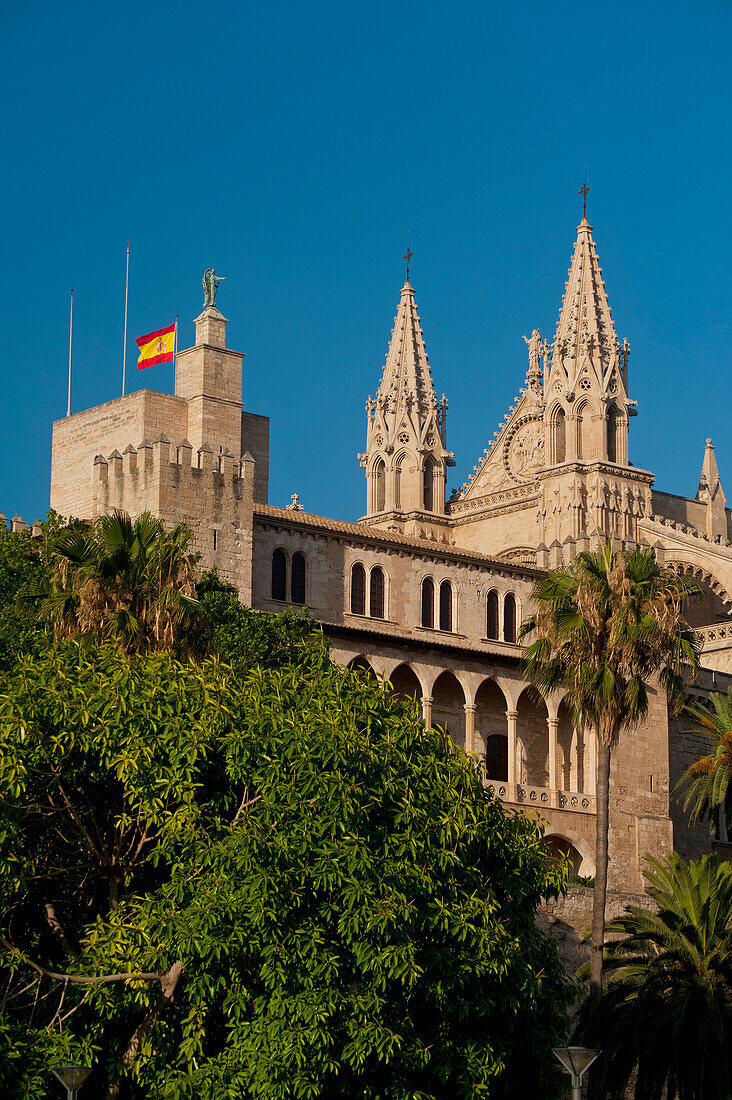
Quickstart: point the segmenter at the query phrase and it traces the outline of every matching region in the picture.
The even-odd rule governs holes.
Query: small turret
[[[627,368],[630,349],[626,340],[619,346],[590,224],[584,215],[577,229],[577,237],[553,345],[545,392],[547,410],[545,449],[548,466],[568,461],[606,462],[628,466],[628,418],[636,414],[635,403],[629,400],[627,389]]]
[[[433,383],[413,289],[407,277],[401,292],[382,378],[375,398],[369,397],[367,404],[367,443],[365,453],[358,455],[367,477],[367,520],[400,524],[407,517],[428,521],[445,515],[446,467],[454,464],[453,454],[446,450],[446,418],[448,403],[445,394],[438,400]]]
[[[719,536],[728,538],[726,509],[725,511],[726,499],[722,486],[711,437],[706,439],[702,469],[696,499],[706,504],[707,508],[706,523],[706,534],[713,538]]]

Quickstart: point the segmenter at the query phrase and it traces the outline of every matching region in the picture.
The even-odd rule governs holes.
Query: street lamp
[[[92,1072],[91,1068],[74,1065],[70,1065],[53,1069],[51,1070],[67,1091],[67,1100],[75,1100],[78,1090]]]
[[[572,1078],[572,1100],[582,1100],[583,1082],[585,1076],[590,1067],[600,1055],[601,1051],[580,1046],[568,1046],[566,1047],[554,1048],[553,1052],[562,1065]]]

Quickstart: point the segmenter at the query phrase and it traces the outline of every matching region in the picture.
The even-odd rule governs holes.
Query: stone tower
[[[554,548],[553,558],[567,560],[597,535],[630,543],[638,541],[637,520],[649,510],[651,475],[630,466],[628,455],[628,419],[636,414],[636,403],[628,396],[628,342],[619,346],[589,221],[584,216],[577,228],[577,237],[553,345],[546,357],[544,392],[544,468],[539,475],[542,487],[539,509],[539,543],[546,549]]]
[[[726,509],[726,499],[722,486],[711,438],[707,438],[706,442],[701,474],[696,499],[707,505],[705,526],[707,535],[716,540],[722,538],[726,539],[728,533]]]
[[[446,540],[445,491],[447,466],[454,465],[454,457],[446,448],[446,418],[448,403],[444,394],[438,402],[434,388],[414,293],[407,274],[401,294],[381,381],[375,399],[369,396],[367,403],[367,449],[358,458],[366,471],[367,489],[367,510],[362,522],[410,534],[427,535]]]
[[[194,346],[178,352],[175,376],[175,395],[186,400],[188,437],[195,453],[205,444],[212,448],[214,455],[231,454],[238,458],[242,452],[242,392],[243,354],[226,348],[226,319],[215,306],[207,306],[195,321],[196,333]]]

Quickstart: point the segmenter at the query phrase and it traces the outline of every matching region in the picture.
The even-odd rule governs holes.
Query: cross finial
[[[581,194],[583,198],[583,219],[587,218],[586,217],[586,205],[587,193],[592,189],[587,186],[587,170],[585,165],[584,176],[584,184],[582,188],[578,191],[578,194]]]
[[[408,234],[408,247],[406,252],[402,258],[406,261],[406,282],[409,282],[409,273],[410,261],[413,255],[410,245],[411,245],[411,231]]]

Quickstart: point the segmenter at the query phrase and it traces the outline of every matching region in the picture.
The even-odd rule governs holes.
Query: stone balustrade
[[[525,808],[554,809],[587,814],[596,814],[596,798],[591,794],[532,786],[525,784],[510,784],[506,782],[486,779],[485,784],[503,802]]]

